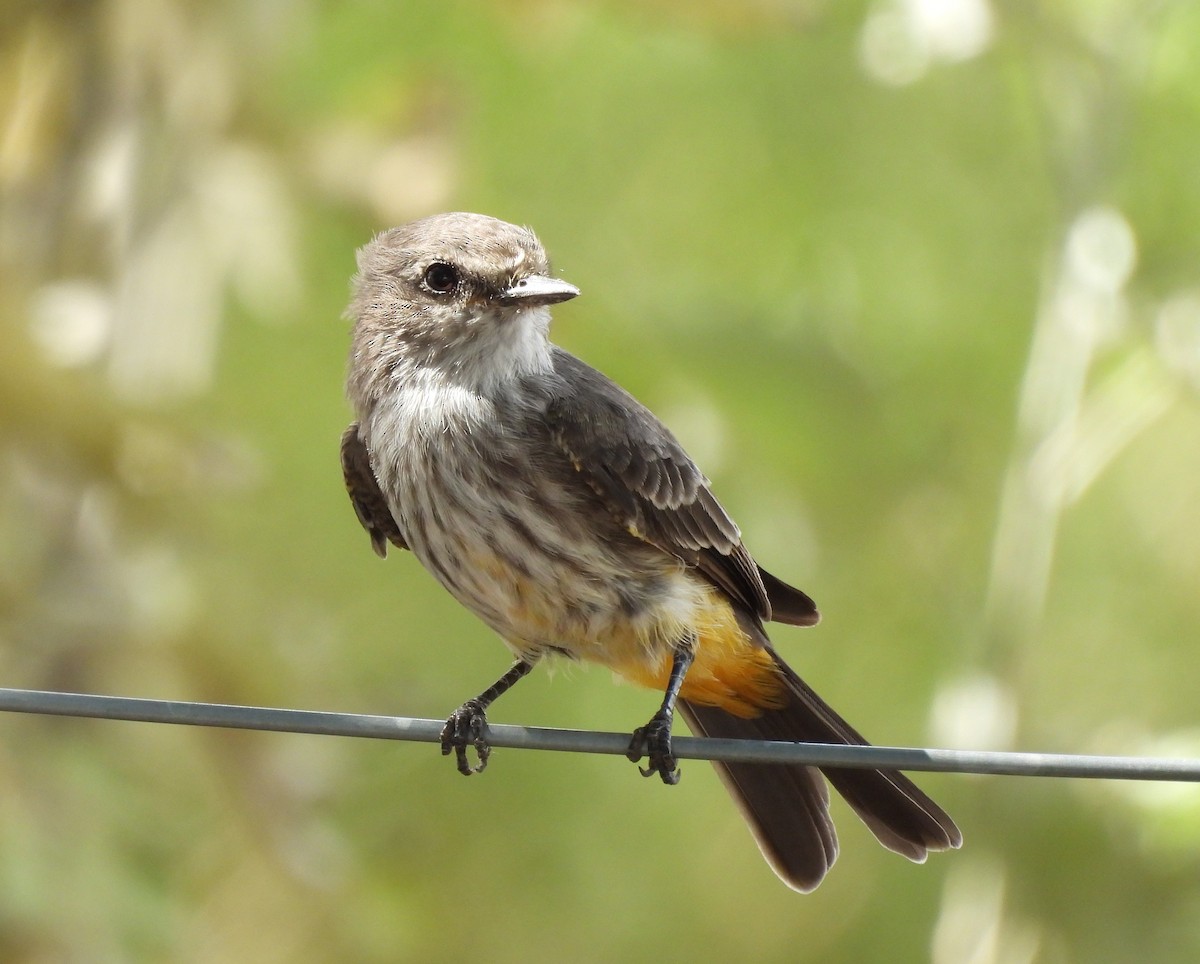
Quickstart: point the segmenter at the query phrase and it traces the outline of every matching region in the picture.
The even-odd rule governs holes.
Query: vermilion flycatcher
[[[676,702],[695,733],[712,737],[857,744],[866,742],[781,660],[763,631],[766,620],[810,627],[820,618],[812,599],[758,567],[699,469],[656,416],[610,380],[549,341],[550,305],[578,296],[576,287],[550,276],[546,254],[532,231],[473,213],[438,215],[384,232],[360,250],[350,314],[355,321],[347,391],[358,418],[343,435],[341,454],[348,494],[377,554],[385,555],[388,542],[411,551],[451,594],[497,632],[517,658],[496,684],[452,714],[442,734],[443,753],[455,752],[461,773],[482,771],[488,758],[484,713],[493,700],[526,674],[543,655],[554,653],[607,666],[624,678],[666,692],[659,711],[633,734],[629,755],[670,784],[679,779],[670,739]],[[825,783],[816,769],[801,765],[715,764],[772,867],[789,886],[805,892],[817,886],[838,854]],[[962,835],[946,813],[898,771],[827,768],[823,772],[884,846],[920,863],[930,851],[959,847]],[[474,746],[479,764],[471,767],[466,748]]]

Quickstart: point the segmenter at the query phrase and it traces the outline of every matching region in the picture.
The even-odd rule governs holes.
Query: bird
[[[766,623],[815,626],[820,616],[812,598],[758,566],[700,469],[665,425],[623,388],[550,340],[550,306],[578,297],[580,289],[552,275],[544,247],[531,229],[479,214],[452,211],[382,231],[359,250],[347,316],[353,325],[345,391],[355,416],[340,440],[343,477],[352,506],[377,555],[408,549],[449,593],[499,635],[515,659],[507,673],[448,717],[440,747],[465,775],[480,772],[488,763],[486,710],[543,658],[555,655],[607,667],[619,677],[663,693],[657,712],[632,732],[628,755],[646,775],[674,785],[680,773],[671,745],[676,710],[701,737],[859,745],[867,742],[782,659],[767,636]],[[883,846],[919,863],[931,852],[961,847],[962,835],[948,814],[897,770],[714,762],[772,870],[792,889],[808,893],[821,882],[839,854],[827,782],[835,788]]]

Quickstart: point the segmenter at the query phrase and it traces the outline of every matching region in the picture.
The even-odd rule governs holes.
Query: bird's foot
[[[660,711],[646,725],[635,730],[626,755],[632,762],[639,763],[644,755],[648,757],[648,767],[638,767],[642,775],[646,778],[658,773],[664,783],[671,785],[678,784],[680,777],[680,771],[672,751],[671,736],[671,716]]]
[[[442,754],[447,755],[454,751],[458,772],[467,776],[481,772],[486,768],[491,749],[487,739],[487,724],[485,707],[477,698],[467,701],[450,716],[440,734]],[[478,761],[473,767],[468,758],[468,747],[473,747]]]

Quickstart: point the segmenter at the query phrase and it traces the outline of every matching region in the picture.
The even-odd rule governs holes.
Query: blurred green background
[[[1200,756],[1195,680],[1200,663],[1200,5],[1122,0],[997,4],[984,0],[510,3],[128,0],[7,2],[0,15],[0,674],[3,685],[442,718],[507,666],[504,648],[405,554],[375,560],[344,496],[337,459],[352,253],[378,229],[438,210],[473,209],[533,226],[582,298],[556,310],[556,340],[620,381],[664,417],[700,461],[764,565],[813,593],[826,618],[816,630],[775,629],[777,646],[834,705],[878,743]],[[677,789],[641,779],[623,759],[497,751],[487,775],[465,781],[431,746],[14,716],[0,717],[0,959],[7,961],[680,961],[1188,962],[1200,958],[1200,795],[1192,788],[954,776],[919,778],[963,826],[966,848],[917,868],[878,847],[839,800],[842,858],[819,892],[801,898],[774,880],[708,766],[691,763]],[[495,708],[495,721],[628,731],[656,702],[593,668],[533,675]]]

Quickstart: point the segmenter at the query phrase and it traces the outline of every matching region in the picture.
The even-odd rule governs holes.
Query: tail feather
[[[837,857],[837,840],[828,811],[828,791],[816,768],[799,765],[716,763],[715,768],[742,811],[765,857],[783,880],[796,890],[814,890]],[[962,836],[951,818],[900,771],[829,767],[820,770],[884,846],[916,862],[923,862],[929,852],[960,847]],[[681,710],[696,734],[720,738],[863,745],[867,742],[776,655],[789,698],[785,705],[749,719],[737,717],[715,707],[681,701]]]
[[[713,766],[742,813],[765,858],[778,876],[795,890],[807,893],[818,887],[839,853],[836,833],[828,811],[829,796],[826,783],[815,768],[803,766],[772,766],[714,762]],[[678,707],[696,735],[721,738],[762,739],[762,733],[751,732],[751,724],[758,721],[737,718],[717,709],[681,701]]]

